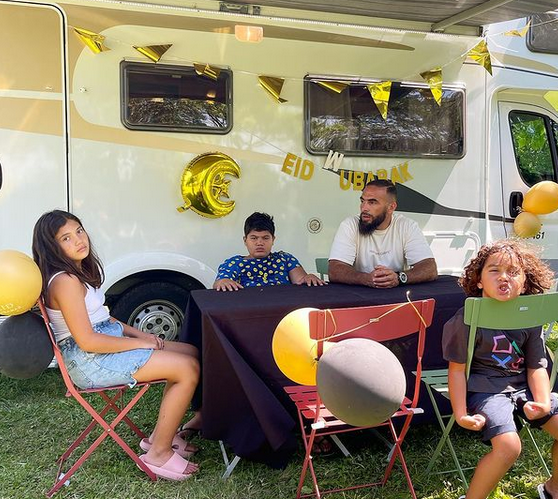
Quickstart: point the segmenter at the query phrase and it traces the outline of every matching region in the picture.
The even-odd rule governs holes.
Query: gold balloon
[[[302,385],[316,385],[317,362],[317,341],[310,338],[308,312],[318,309],[310,308],[302,308],[293,311],[286,315],[279,323],[274,333],[272,343],[272,351],[276,364],[284,375],[291,380]],[[324,342],[324,352],[334,343]]]
[[[35,262],[29,257],[23,253],[15,250],[2,250],[0,253],[0,315],[4,315],[8,316],[21,314],[31,309],[37,301],[42,289],[42,279],[40,271]]]
[[[527,238],[535,236],[539,231],[542,225],[539,219],[535,214],[526,211],[522,211],[516,218],[513,225],[514,231],[516,235],[522,238]]]
[[[536,214],[548,214],[558,209],[558,183],[551,181],[541,181],[531,187],[525,195],[522,206],[523,210]]]
[[[181,189],[184,205],[177,208],[180,213],[190,208],[199,215],[210,218],[218,218],[228,215],[235,207],[235,200],[222,201],[220,197],[229,198],[229,192],[230,180],[224,179],[227,174],[235,178],[240,178],[240,167],[233,159],[222,153],[215,152],[202,154],[193,159],[185,168],[181,180]]]

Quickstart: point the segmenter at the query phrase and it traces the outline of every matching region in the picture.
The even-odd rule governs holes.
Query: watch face
[[[405,284],[407,281],[407,276],[405,272],[400,272],[398,275],[399,279],[402,284]]]

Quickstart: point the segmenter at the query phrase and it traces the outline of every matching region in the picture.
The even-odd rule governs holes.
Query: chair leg
[[[449,434],[455,422],[453,414],[445,426],[442,421],[441,425],[443,429],[443,433],[434,452],[427,468],[426,473],[430,472],[434,464],[438,458],[444,445],[447,444],[453,459],[457,471],[465,487],[468,487],[468,482],[465,476],[452,443],[449,437]]]
[[[410,426],[410,424],[413,414],[409,414],[407,417],[399,435],[398,435],[390,418],[389,423],[389,427],[394,443],[391,453],[391,457],[385,471],[383,479],[381,483],[385,485],[390,475],[396,459],[398,457],[401,463],[412,498],[417,499],[416,496],[408,468],[403,453],[401,449],[401,445]]]
[[[457,471],[465,487],[468,487],[468,482],[465,476],[450,438],[449,437],[449,431],[453,425],[455,420],[453,414],[446,425],[443,420],[443,417],[440,412],[430,385],[426,384],[426,388],[428,393],[436,416],[442,431],[442,436],[427,467],[426,472],[428,474],[437,460],[445,443],[446,443],[449,449]]]
[[[341,451],[345,457],[351,457],[351,455],[349,451],[346,447],[337,436],[338,435],[331,434],[330,437],[332,440],[337,446]]]
[[[130,401],[117,415],[110,425],[102,418],[110,408],[108,404],[100,413],[97,413],[87,401],[82,396],[79,402],[94,419],[71,446],[72,450],[63,454],[64,459],[60,458],[58,476],[53,487],[46,493],[47,497],[52,497],[87,459],[96,448],[109,436],[124,450],[140,469],[146,473],[153,482],[158,478],[154,474],[120,436],[115,431],[116,426],[126,417],[128,413],[145,393],[150,385],[148,384],[141,387],[136,394]],[[85,437],[97,424],[101,426],[103,431],[70,468],[65,474],[60,472],[64,462],[67,458]]]
[[[224,480],[228,479],[232,473],[234,469],[239,462],[241,458],[235,455],[233,459],[229,461],[229,458],[222,440],[219,440],[219,443],[226,469],[224,473],[221,478]]]
[[[121,400],[124,394],[128,387],[126,387],[119,391],[119,396],[111,398],[109,395],[104,392],[100,393],[101,397],[105,400],[107,404],[106,408],[112,409],[117,415],[121,412],[121,408],[120,408],[114,403],[118,400]],[[127,424],[130,429],[140,438],[146,438],[146,436],[135,424],[131,419],[124,415],[122,421]]]
[[[551,477],[552,475],[544,458],[535,440],[530,428],[529,428],[527,423],[524,423],[524,427],[526,432],[527,433],[532,444],[538,456],[540,461],[546,472],[548,477]]]
[[[300,426],[305,448],[305,455],[298,484],[296,498],[306,497],[310,495],[315,495],[317,499],[321,499],[321,496],[312,460],[311,450],[315,440],[317,429],[315,423],[311,425],[310,435],[307,434],[304,420],[300,412],[298,412]],[[312,478],[315,493],[313,494],[302,495],[302,491],[308,470],[309,470]]]
[[[57,460],[58,463],[63,463],[83,441],[98,423],[93,416],[91,421],[88,425],[77,438]],[[120,412],[120,410],[115,404],[115,402],[121,399],[123,395],[123,389],[118,389],[112,398],[103,392],[98,393],[108,402],[107,403],[104,408],[98,413],[100,417],[104,419],[105,416],[112,407],[116,407],[116,413]],[[110,398],[110,403],[106,400]],[[145,434],[144,436],[140,438],[145,438]]]

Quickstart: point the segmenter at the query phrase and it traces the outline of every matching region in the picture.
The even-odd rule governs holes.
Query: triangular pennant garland
[[[427,83],[435,100],[439,106],[441,106],[442,94],[443,93],[442,88],[443,83],[442,74],[442,68],[438,67],[428,71],[419,74]]]
[[[487,70],[490,75],[492,75],[492,68],[490,55],[486,41],[487,40],[481,40],[477,45],[468,52],[468,56],[476,62]]]
[[[386,120],[387,116],[390,94],[392,82],[389,81],[382,82],[366,85],[383,119]]]
[[[163,55],[172,47],[172,44],[166,44],[164,45],[137,46],[134,45],[133,48],[156,63],[160,60]]]
[[[103,44],[105,36],[99,34],[82,28],[73,27],[74,31],[80,39],[93,53],[97,54],[103,52],[111,50]]]
[[[317,83],[324,88],[331,91],[335,92],[335,93],[339,94],[349,85],[346,83],[334,81],[318,81],[315,83]]]
[[[284,80],[283,78],[260,75],[258,78],[259,84],[268,92],[271,97],[279,103],[284,103],[288,101],[280,97]]]
[[[197,74],[201,76],[205,76],[210,78],[216,81],[218,78],[220,73],[220,69],[214,66],[210,66],[209,64],[198,63],[194,63],[194,68]]]
[[[545,100],[550,103],[551,106],[557,111],[558,111],[558,91],[549,91],[544,94],[544,96]]]
[[[525,37],[529,29],[531,20],[525,26],[525,27],[519,30],[515,29],[510,30],[505,32],[504,35],[507,36]]]

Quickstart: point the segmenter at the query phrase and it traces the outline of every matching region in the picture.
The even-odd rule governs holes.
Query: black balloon
[[[11,316],[0,323],[0,373],[12,378],[23,379],[28,379],[36,376],[46,369],[52,360],[54,355],[52,345],[48,336],[48,332],[42,318],[33,312],[27,312],[20,315]]]
[[[384,422],[398,409],[404,399],[406,388],[405,373],[399,361],[391,351],[381,344],[368,339],[354,338],[341,341],[330,348],[322,355],[318,363],[317,376],[317,388],[324,404],[330,412],[338,418],[353,426],[372,426]]]

